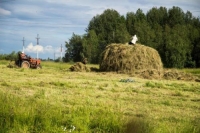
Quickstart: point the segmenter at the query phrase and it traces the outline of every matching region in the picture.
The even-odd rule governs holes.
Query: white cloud
[[[34,45],[31,43],[25,48],[25,52],[31,53],[44,52],[44,50],[43,46],[39,45]]]
[[[54,46],[48,45],[43,47],[42,45],[34,45],[31,43],[25,48],[25,52],[30,53],[38,53],[36,52],[43,53],[60,53],[60,48],[59,47],[55,48],[52,47]],[[63,51],[64,53],[64,50]]]
[[[11,12],[2,8],[0,8],[0,15],[11,15]]]
[[[47,46],[45,46],[44,49],[45,52],[51,52],[49,53],[53,52],[53,47],[49,45]]]

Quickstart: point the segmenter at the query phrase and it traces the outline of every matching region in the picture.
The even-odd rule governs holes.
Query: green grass
[[[0,119],[0,133],[49,133],[72,132],[77,133],[81,132],[86,133],[165,133],[200,133],[200,84],[196,82],[161,80],[150,80],[142,79],[123,74],[99,72],[70,72],[69,67],[73,64],[48,62],[42,62],[43,69],[38,70],[34,69],[6,68],[7,63],[0,63]],[[135,82],[119,82],[123,79],[131,79]],[[89,67],[99,67],[96,65],[88,64]]]
[[[200,69],[199,68],[197,69],[198,68],[195,68],[191,69],[183,69],[182,71],[193,74],[194,75],[198,77],[199,79],[200,77]]]
[[[3,65],[7,65],[11,62],[10,61],[4,60],[0,60],[0,64]]]

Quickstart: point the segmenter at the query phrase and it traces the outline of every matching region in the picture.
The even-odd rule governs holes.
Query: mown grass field
[[[5,61],[0,61],[0,133],[66,133],[70,132],[77,133],[160,133],[200,133],[200,84],[197,82],[172,80],[150,80],[133,77],[125,74],[121,74],[101,72],[70,72],[69,68],[72,64],[48,62],[42,62],[43,68],[38,70],[34,69],[10,68],[6,67],[9,62]],[[200,69],[182,70],[188,72],[200,75]],[[94,67],[99,67],[96,65],[87,65]],[[133,81],[131,82],[121,82],[123,81]]]

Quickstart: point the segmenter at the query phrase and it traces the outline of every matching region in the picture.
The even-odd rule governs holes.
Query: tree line
[[[66,49],[66,53],[64,59],[66,62],[71,61],[80,61],[84,58],[87,58],[89,63],[93,63],[95,64],[99,63],[100,57],[102,52],[106,46],[112,43],[126,43],[130,41],[131,37],[136,34],[138,38],[138,43],[155,48],[159,53],[161,57],[164,67],[171,68],[199,67],[200,67],[200,22],[199,18],[193,16],[189,10],[185,14],[182,9],[175,6],[169,9],[162,7],[153,7],[145,15],[141,9],[139,9],[135,12],[129,12],[125,15],[120,15],[117,11],[113,9],[109,9],[105,10],[102,14],[94,16],[90,21],[86,29],[86,33],[83,35],[78,35],[73,33],[71,38],[65,42]]]
[[[17,51],[12,51],[11,53],[7,54],[0,54],[0,60],[5,60],[14,61],[18,60],[19,56],[19,55],[21,52],[22,51],[15,52]],[[49,58],[45,59],[41,59],[39,60],[46,61],[52,61],[59,62],[61,60],[60,57],[54,60]]]
[[[19,52],[12,51],[10,54],[0,54],[0,60],[8,60],[13,61],[17,60],[18,56],[18,54]]]

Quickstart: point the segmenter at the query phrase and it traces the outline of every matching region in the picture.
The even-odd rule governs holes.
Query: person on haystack
[[[135,34],[132,38],[131,42],[129,42],[130,46],[132,43],[133,45],[137,43],[135,42],[139,40],[138,39],[136,35]]]

